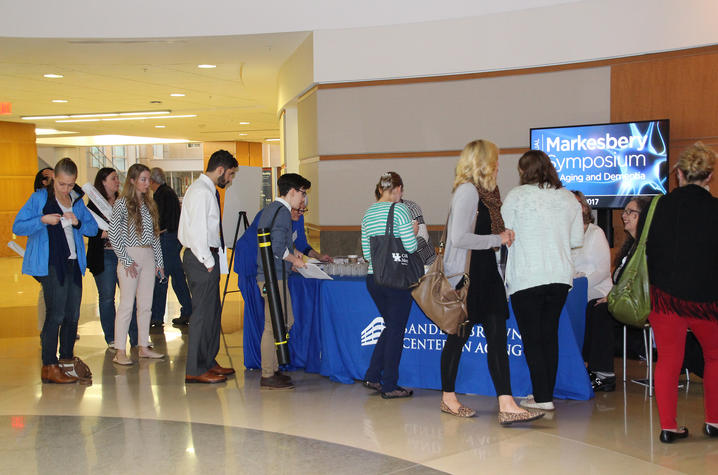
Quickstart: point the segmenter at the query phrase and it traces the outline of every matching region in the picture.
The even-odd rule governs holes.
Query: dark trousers
[[[55,268],[51,265],[48,266],[48,275],[37,278],[42,285],[46,309],[46,317],[41,333],[42,359],[43,365],[51,365],[58,364],[57,350],[58,346],[58,333],[59,331],[60,353],[60,359],[71,359],[74,355],[74,346],[76,338],[82,294],[82,286],[77,282],[76,275],[80,273],[77,260],[67,260],[64,273],[64,282],[60,284]]]
[[[567,284],[547,284],[518,291],[511,295],[511,303],[522,338],[522,342],[533,388],[533,395],[536,402],[549,402],[553,400],[553,392],[555,384],[558,362],[558,327],[560,315],[570,288]]]
[[[171,279],[172,286],[175,294],[181,306],[180,317],[189,317],[192,312],[192,302],[190,297],[190,293],[180,257],[180,253],[182,246],[178,240],[176,233],[165,232],[160,235],[160,241],[164,264],[164,269],[166,280],[161,284],[159,278],[155,277],[151,318],[151,322],[157,322],[162,323],[164,319],[168,285],[168,281]]]
[[[191,323],[189,327],[189,337],[186,368],[186,375],[198,376],[203,374],[215,366],[220,343],[221,320],[219,286],[220,277],[218,255],[215,251],[213,255],[216,263],[211,272],[194,255],[190,249],[186,249],[183,258],[183,266],[189,285],[192,297],[193,310]]]
[[[481,321],[487,345],[487,363],[497,396],[512,394],[511,390],[509,361],[507,351],[506,319],[504,315],[493,314],[484,316]],[[456,379],[462,350],[468,339],[470,331],[465,336],[453,335],[448,335],[441,356],[441,369],[442,391],[447,392],[454,392]],[[478,316],[474,315],[475,311],[469,310],[471,321],[477,323]]]
[[[367,288],[385,323],[385,327],[378,340],[371,358],[370,364],[365,376],[368,381],[382,383],[382,392],[391,392],[398,388],[398,370],[403,349],[403,341],[406,325],[408,320],[412,302],[410,290],[394,289],[380,285],[375,282],[372,274],[368,274],[366,282]]]
[[[609,314],[607,303],[596,304],[598,298],[588,302],[586,310],[586,323],[584,339],[583,357],[587,364],[588,370],[592,372],[606,372],[610,373],[614,372],[614,360],[616,348],[616,328],[622,326]]]
[[[115,300],[116,290],[118,283],[117,267],[118,263],[118,258],[113,249],[105,249],[103,252],[103,272],[93,276],[98,290],[98,300],[101,325],[105,336],[105,339],[108,344],[114,342],[114,333],[116,313]],[[138,332],[135,306],[129,328],[129,337],[131,346],[136,346],[138,341]]]

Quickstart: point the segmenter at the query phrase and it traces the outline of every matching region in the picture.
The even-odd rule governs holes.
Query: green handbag
[[[644,326],[651,309],[649,281],[646,257],[646,242],[654,212],[659,199],[660,195],[652,200],[639,241],[635,250],[625,267],[618,282],[614,285],[607,297],[608,310],[616,320],[624,324],[640,328]]]

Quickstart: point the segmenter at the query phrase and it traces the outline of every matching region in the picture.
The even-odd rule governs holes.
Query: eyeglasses
[[[302,194],[305,198],[307,194],[306,190],[298,189],[295,188],[295,190],[301,193],[302,193]]]
[[[630,216],[633,213],[637,214],[636,215],[640,214],[640,211],[626,208],[622,211],[622,215],[626,216],[626,215]]]

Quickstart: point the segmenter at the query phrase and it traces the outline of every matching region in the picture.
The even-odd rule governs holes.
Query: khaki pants
[[[152,247],[128,247],[126,250],[128,254],[137,264],[138,275],[135,279],[128,275],[122,262],[118,263],[117,269],[120,291],[120,300],[115,321],[115,347],[122,352],[126,349],[127,335],[136,298],[138,333],[138,345],[147,347],[149,342],[149,329],[155,277],[155,265]]]
[[[264,328],[261,339],[261,357],[262,377],[271,377],[279,369],[278,362],[269,306],[269,301],[265,296],[264,315]],[[294,322],[291,299],[289,290],[287,287],[286,298],[286,311],[284,315],[288,333]],[[281,298],[283,299],[284,291],[284,283],[280,279],[277,283]],[[258,282],[261,293],[265,282]]]

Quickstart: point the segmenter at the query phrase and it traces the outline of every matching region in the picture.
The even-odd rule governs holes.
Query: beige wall
[[[397,171],[405,181],[406,197],[421,204],[428,225],[439,225],[445,222],[458,152],[468,142],[477,138],[488,138],[504,148],[527,147],[530,127],[607,122],[610,118],[610,67],[601,67],[545,73],[454,81],[324,89],[320,88],[300,102],[300,128],[301,172],[317,176],[320,186],[312,189],[313,203],[306,222],[323,226],[358,226],[365,210],[373,201],[373,189],[380,175],[387,170]],[[502,154],[498,182],[503,195],[518,184],[516,162],[520,154]],[[328,155],[370,154],[443,151],[456,150],[456,154],[445,156],[326,160]]]

